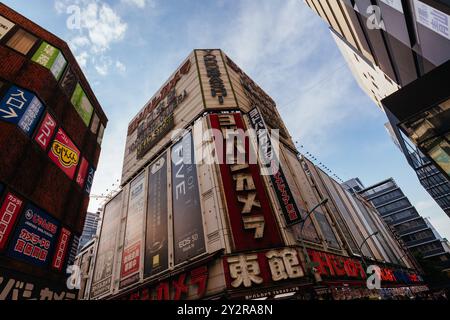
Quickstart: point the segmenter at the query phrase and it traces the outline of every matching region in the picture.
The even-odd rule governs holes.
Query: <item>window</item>
[[[100,129],[98,135],[97,141],[100,146],[102,143],[105,127],[103,124],[101,124]]]
[[[408,200],[404,199],[403,199],[378,208],[377,209],[378,212],[383,215],[383,214],[387,214],[391,212],[397,211],[403,208],[410,207],[411,205]]]
[[[10,21],[2,16],[0,16],[0,39],[1,39],[13,28],[15,24]]]
[[[22,29],[19,29],[11,38],[7,43],[7,46],[25,55],[29,52],[36,42],[39,39],[26,31]]]
[[[403,193],[399,190],[396,190],[378,197],[373,199],[372,202],[375,207],[376,207],[391,201],[403,197]]]
[[[90,129],[93,134],[96,134],[99,126],[99,118],[97,114],[95,112],[93,118]]]

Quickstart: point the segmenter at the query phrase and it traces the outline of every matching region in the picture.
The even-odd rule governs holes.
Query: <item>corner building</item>
[[[220,49],[195,49],[162,87],[130,123],[125,151],[121,191],[104,206],[89,295],[89,299],[124,299],[163,300],[228,298],[233,299],[276,299],[280,298],[311,299],[321,296],[339,299],[411,293],[426,289],[419,273],[369,203],[350,195],[335,181],[299,155],[272,99]],[[379,265],[382,271],[383,291],[370,292],[366,287],[364,263]],[[209,161],[211,154],[216,161],[228,154],[227,150],[246,150],[241,162]],[[274,150],[276,140],[272,129],[279,129],[279,153],[260,152],[257,161],[250,161],[259,144],[266,151]],[[300,223],[310,209],[326,197],[329,201],[314,212],[302,227]],[[234,138],[252,127],[257,134],[244,136],[240,145]],[[280,169],[269,175],[262,174],[273,166],[275,157],[280,161]],[[380,237],[363,240],[375,230],[380,230]],[[206,129],[216,129],[215,133]]]
[[[65,42],[6,6],[0,3],[0,300],[39,299],[43,300],[74,299],[76,294],[67,289],[66,267],[73,263],[82,230],[89,201],[89,194],[101,149],[101,143],[107,119],[79,66]]]

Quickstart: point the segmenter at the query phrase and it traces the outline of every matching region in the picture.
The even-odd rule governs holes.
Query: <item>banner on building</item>
[[[41,209],[29,203],[25,208],[25,210],[20,219],[10,243],[7,254],[9,256],[29,263],[38,266],[47,266],[52,257],[57,239],[57,235],[59,230],[59,222]]]
[[[201,207],[197,173],[194,157],[194,150],[192,133],[190,133],[172,147],[172,191],[174,243],[174,257],[175,265],[197,256],[207,251],[206,248]]]
[[[7,193],[0,208],[0,251],[3,251],[5,248],[10,235],[16,221],[19,215],[23,205],[23,200],[18,197],[12,193]]]
[[[145,222],[145,202],[146,198],[145,187],[145,180],[146,176],[144,171],[136,178],[131,182],[130,186],[128,206],[124,241],[121,268],[121,287],[127,286],[139,280],[139,276],[141,256],[141,248],[143,240],[143,226]],[[133,278],[126,281],[124,280],[127,278]]]
[[[40,46],[34,55],[31,60],[41,65],[51,71],[51,72],[58,81],[63,73],[64,69],[67,64],[67,62],[60,50],[56,48],[44,41]]]
[[[120,224],[122,210],[122,200],[123,194],[121,192],[112,199],[109,203],[105,205],[104,210],[101,230],[95,263],[90,297],[95,298],[110,292],[112,281],[113,264],[115,260],[116,250],[116,242]]]
[[[76,169],[79,162],[80,151],[62,129],[59,129],[55,137],[48,155],[51,160],[71,179],[74,179]]]
[[[164,271],[168,269],[169,264],[168,259],[168,193],[167,172],[168,168],[167,163],[167,155],[166,153],[149,167],[149,185],[147,206],[145,257],[145,277],[149,277]]]

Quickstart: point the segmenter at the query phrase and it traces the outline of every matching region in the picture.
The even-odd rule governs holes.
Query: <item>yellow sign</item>
[[[59,160],[61,164],[62,165],[67,168],[72,168],[70,167],[75,166],[78,164],[79,158],[77,152],[71,149],[60,142],[58,141],[54,141],[52,147],[52,152]]]

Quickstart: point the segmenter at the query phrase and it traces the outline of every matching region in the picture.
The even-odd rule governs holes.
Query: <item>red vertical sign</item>
[[[89,168],[89,163],[83,156],[81,164],[79,168],[76,180],[77,184],[82,188],[83,188],[86,180],[87,173]]]
[[[35,137],[35,140],[44,151],[46,150],[48,146],[56,128],[56,122],[53,118],[49,113],[46,113],[45,117],[40,126]]]
[[[4,250],[6,243],[23,205],[23,201],[11,193],[8,193],[5,198],[3,204],[0,209],[0,251]]]
[[[71,233],[70,231],[65,228],[62,228],[59,236],[54,256],[52,262],[52,268],[57,269],[55,270],[61,271],[63,266],[66,255],[68,250]]]

